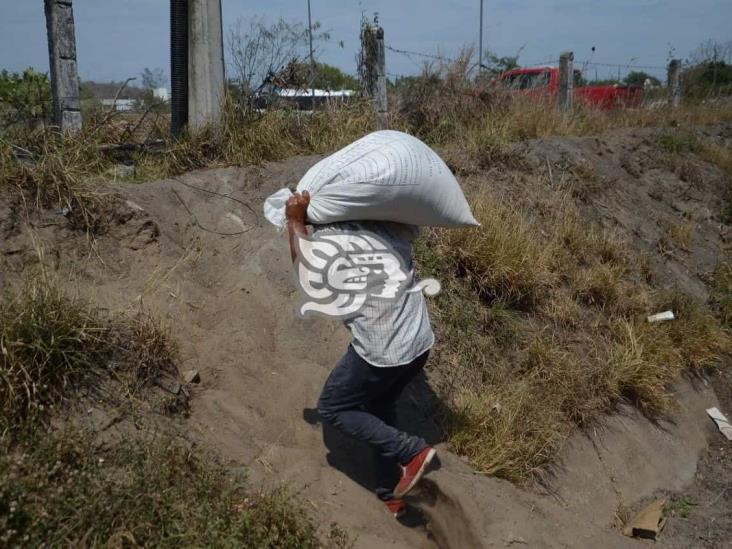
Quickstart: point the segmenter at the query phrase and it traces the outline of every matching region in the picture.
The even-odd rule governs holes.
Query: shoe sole
[[[407,494],[421,479],[425,473],[427,468],[436,454],[436,450],[433,448],[431,448],[426,457],[419,470],[410,483],[404,490],[397,492],[396,490],[393,497],[400,498]]]

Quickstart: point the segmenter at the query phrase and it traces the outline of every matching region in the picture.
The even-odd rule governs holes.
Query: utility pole
[[[44,5],[47,28],[47,33],[53,104],[53,124],[60,127],[63,132],[73,133],[79,131],[82,126],[82,121],[80,105],[78,71],[76,53],[75,33],[72,4],[72,0],[44,0]]]
[[[482,72],[483,68],[482,55],[483,57],[483,0],[480,0],[480,5],[479,28],[479,64],[478,70],[479,76]]]
[[[220,121],[225,91],[224,55],[221,0],[189,0],[188,25],[188,120],[192,127],[197,128]]]
[[[564,111],[571,111],[573,100],[574,76],[573,62],[574,58],[573,52],[565,52],[560,55],[559,66],[559,96],[558,98],[560,109]]]
[[[310,0],[307,1],[308,8],[308,26],[309,44],[310,66],[310,76],[311,100],[312,104],[310,109],[315,110],[315,91],[314,87],[315,69],[315,65],[313,47],[312,27],[311,8]]]

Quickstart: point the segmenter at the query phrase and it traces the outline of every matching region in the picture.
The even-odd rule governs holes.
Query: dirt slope
[[[655,425],[626,408],[592,432],[575,435],[546,485],[524,490],[504,481],[475,474],[463,461],[441,448],[441,466],[411,501],[422,511],[411,517],[412,528],[401,525],[386,515],[381,503],[370,493],[369,455],[359,446],[320,426],[313,408],[325,378],[348,344],[347,334],[337,322],[295,318],[295,287],[285,237],[266,223],[261,214],[261,202],[272,191],[295,182],[318,157],[301,157],[259,168],[204,170],[177,179],[118,188],[124,200],[108,233],[98,239],[91,254],[82,238],[65,230],[63,217],[50,211],[33,220],[34,230],[22,222],[17,204],[3,211],[1,287],[14,284],[41,251],[66,283],[110,308],[126,308],[140,301],[167,319],[182,347],[183,369],[197,368],[203,381],[194,391],[193,408],[185,429],[200,444],[213,448],[233,467],[247,467],[258,482],[289,482],[326,525],[335,520],[354,535],[357,547],[500,547],[518,545],[533,547],[635,547],[639,542],[622,537],[612,523],[619,505],[629,506],[661,490],[682,490],[693,481],[699,456],[713,432],[702,410],[717,403],[713,390],[703,384],[679,383],[680,409],[675,422]],[[585,211],[637,235],[638,246],[657,247],[663,216],[687,210],[694,221],[694,253],[675,252],[664,260],[653,257],[655,270],[702,298],[706,296],[703,279],[716,261],[722,241],[718,222],[720,182],[708,175],[703,186],[687,185],[687,195],[677,197],[684,184],[675,167],[643,165],[643,144],[647,134],[610,136],[607,141],[555,139],[530,144],[527,160],[538,182],[546,164],[592,165],[596,171],[593,188],[584,190]],[[403,398],[403,411],[410,427],[439,444],[439,431],[429,418],[436,397],[424,379]],[[469,186],[492,184],[496,193],[508,192],[516,177],[505,171],[467,176]],[[638,162],[635,173],[623,164]]]

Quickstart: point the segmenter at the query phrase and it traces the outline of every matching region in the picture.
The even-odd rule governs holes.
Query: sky
[[[522,65],[554,63],[562,51],[575,51],[575,60],[619,64],[623,73],[633,66],[664,67],[672,50],[676,57],[684,58],[701,43],[709,39],[725,42],[732,40],[732,0],[484,0],[484,47],[501,55],[514,55],[519,52]],[[311,0],[312,15],[331,35],[330,41],[321,47],[320,60],[337,66],[346,72],[355,73],[355,59],[359,46],[359,25],[362,13],[370,17],[377,11],[385,33],[385,43],[393,48],[451,57],[464,45],[478,44],[480,0]],[[169,0],[73,0],[79,71],[83,80],[116,81],[139,75],[145,67],[169,69]],[[30,66],[42,71],[48,71],[48,53],[42,0],[0,0],[0,69],[18,71]],[[280,18],[307,23],[307,0],[222,0],[225,34],[241,19],[262,16],[273,22]],[[391,76],[419,73],[424,58],[387,51],[386,70]],[[617,74],[618,68],[594,65],[584,67],[594,76],[602,78]],[[647,70],[660,78],[664,74],[662,68]]]

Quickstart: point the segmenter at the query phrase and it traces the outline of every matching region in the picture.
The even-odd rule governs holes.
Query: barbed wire
[[[539,61],[521,63],[522,65],[527,66],[545,66],[554,63],[558,63],[558,56],[554,56],[550,57],[546,57]]]
[[[389,45],[384,45],[385,49],[400,54],[407,56],[416,56],[429,59],[436,60],[440,60],[444,61],[455,62],[456,60],[452,58],[444,56],[425,53],[395,48]]]
[[[667,66],[637,65],[633,63],[609,63],[597,62],[589,60],[575,60],[575,63],[585,65],[597,66],[615,68],[620,68],[646,70],[667,70]]]
[[[649,71],[664,72],[668,70],[668,66],[654,65],[639,65],[632,63],[612,63],[588,60],[575,60],[576,64],[581,65],[585,68],[594,67],[602,67],[628,71],[638,70]],[[455,62],[457,59],[447,56],[397,48],[390,45],[385,45],[385,49],[395,53],[403,55],[409,58],[418,66],[421,66],[410,58],[413,56],[425,59],[450,62]],[[542,66],[558,63],[559,56],[550,56],[538,61],[521,63],[520,66]],[[683,62],[682,67],[686,67],[690,66],[687,62]],[[390,76],[397,77],[402,77],[391,73]]]

